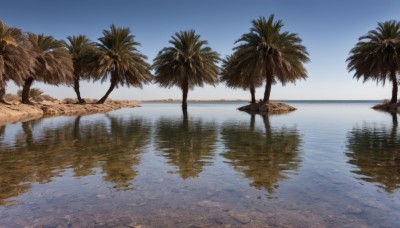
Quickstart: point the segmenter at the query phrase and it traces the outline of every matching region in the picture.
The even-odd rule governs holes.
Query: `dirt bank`
[[[80,115],[96,113],[103,113],[108,112],[112,110],[130,107],[140,107],[137,102],[133,101],[111,101],[104,104],[86,104],[82,105],[76,104],[66,104],[59,101],[52,102],[48,101],[44,101],[33,105],[17,104],[8,105],[0,104],[0,124],[3,124],[18,121],[23,121],[40,118],[48,116],[71,115]]]

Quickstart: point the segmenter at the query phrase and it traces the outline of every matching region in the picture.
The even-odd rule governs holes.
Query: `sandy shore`
[[[80,115],[96,113],[103,113],[108,112],[112,110],[130,107],[140,107],[137,102],[133,101],[117,101],[107,102],[104,104],[86,104],[82,105],[76,104],[65,104],[61,102],[55,101],[57,102],[44,101],[33,105],[18,104],[6,105],[0,104],[0,125],[12,122],[23,121],[40,118],[48,116],[71,115]]]

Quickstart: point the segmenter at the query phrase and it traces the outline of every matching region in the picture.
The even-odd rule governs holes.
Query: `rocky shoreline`
[[[21,104],[16,104],[6,105],[0,104],[0,124],[4,124],[19,121],[24,121],[46,117],[50,116],[71,115],[82,115],[98,113],[103,113],[118,109],[132,107],[140,107],[137,102],[133,101],[110,101],[103,104],[70,104],[66,104],[61,102],[57,102],[43,101],[43,102],[31,105]]]

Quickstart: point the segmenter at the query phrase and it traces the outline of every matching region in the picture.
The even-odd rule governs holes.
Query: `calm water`
[[[183,113],[178,103],[144,103],[142,108],[124,109],[108,113],[77,117],[57,117],[0,126],[0,227],[136,227],[262,227],[271,226],[294,227],[399,227],[400,207],[400,133],[396,115],[372,110],[373,102],[288,102],[299,109],[289,114],[268,116],[254,115],[234,110],[244,103],[191,103],[187,113]]]

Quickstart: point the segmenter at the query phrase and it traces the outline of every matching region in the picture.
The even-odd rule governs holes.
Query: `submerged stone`
[[[235,211],[231,211],[230,213],[229,211],[229,214],[233,219],[242,224],[246,224],[251,222],[251,218],[247,215],[246,214]]]
[[[198,205],[202,207],[219,207],[222,205],[218,202],[209,200],[205,200],[198,203]]]
[[[289,105],[282,103],[274,102],[270,102],[272,103],[263,104],[265,103],[252,103],[248,105],[237,108],[241,111],[247,111],[264,113],[277,114],[279,114],[291,112],[296,110],[297,109]]]

